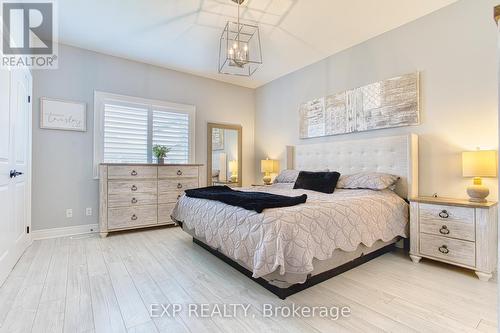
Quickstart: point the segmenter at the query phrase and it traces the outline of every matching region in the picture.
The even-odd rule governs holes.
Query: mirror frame
[[[240,125],[217,123],[208,122],[207,125],[207,186],[212,186],[210,182],[212,175],[212,131],[214,128],[218,128],[230,130],[234,130],[238,131],[238,179],[237,186],[240,187],[242,186],[242,126]]]

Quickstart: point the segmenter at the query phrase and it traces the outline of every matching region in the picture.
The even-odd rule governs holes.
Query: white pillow
[[[301,170],[298,170],[289,169],[285,170],[282,170],[274,180],[274,183],[295,183],[296,180]],[[322,170],[315,170],[313,171],[325,172],[329,172],[329,170],[328,169],[324,169]],[[306,170],[309,171],[311,170]]]
[[[373,172],[363,172],[350,175],[342,175],[338,181],[337,188],[350,189],[362,189],[383,190],[389,188],[393,190],[396,184],[400,177],[395,175],[385,173]]]

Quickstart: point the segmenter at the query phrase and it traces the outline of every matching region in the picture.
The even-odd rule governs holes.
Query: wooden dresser
[[[478,203],[470,202],[466,200],[428,197],[411,198],[410,225],[410,258],[417,264],[423,257],[444,262],[474,270],[479,279],[486,281],[490,279],[497,266],[497,206],[496,202]]]
[[[100,185],[100,209],[99,224],[101,237],[106,237],[109,232],[131,229],[173,224],[170,214],[177,201],[186,189],[196,188],[200,187],[200,179],[202,165],[196,164],[187,164],[177,165],[167,164],[163,165],[149,164],[101,164],[99,181]]]

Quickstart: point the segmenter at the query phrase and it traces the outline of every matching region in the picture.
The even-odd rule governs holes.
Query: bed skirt
[[[229,265],[282,299],[292,295],[331,278],[365,263],[396,248],[395,243],[399,241],[400,236],[388,242],[379,241],[369,248],[362,245],[355,251],[351,253],[339,250],[343,254],[342,258],[333,258],[329,260],[317,261],[313,265],[315,268],[311,274],[302,277],[299,275],[295,276],[288,274],[281,277],[277,271],[264,277],[256,278],[252,277],[253,273],[240,262],[228,257],[223,253],[205,243],[204,240],[194,236],[193,230],[186,230],[183,226],[182,222],[177,222],[185,232],[193,237],[193,242],[206,250]],[[301,281],[296,284],[292,281]]]

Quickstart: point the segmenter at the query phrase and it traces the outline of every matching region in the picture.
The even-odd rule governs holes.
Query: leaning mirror
[[[242,187],[242,161],[241,157],[242,151],[242,127],[239,125],[235,125],[208,123],[207,132],[207,182],[208,186],[225,185],[232,187]]]

